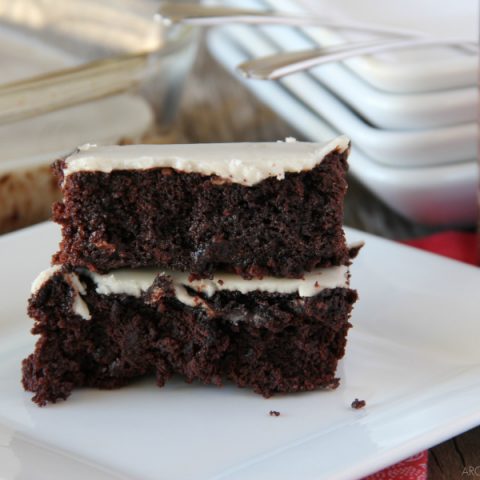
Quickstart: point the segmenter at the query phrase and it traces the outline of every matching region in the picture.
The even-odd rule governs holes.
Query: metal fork
[[[418,39],[381,40],[351,44],[344,44],[321,48],[292,52],[284,52],[269,56],[262,57],[245,62],[238,66],[237,70],[243,75],[248,78],[268,80],[276,79],[321,65],[333,62],[345,60],[357,56],[418,47],[457,46],[468,42],[461,39],[436,39],[416,38]]]
[[[403,29],[360,23],[339,21],[321,17],[294,16],[267,11],[251,10],[218,6],[210,6],[186,3],[161,2],[157,16],[158,19],[168,25],[179,23],[201,26],[213,26],[236,23],[256,25],[269,24],[276,24],[294,26],[320,26],[338,30],[344,30],[373,33],[388,37],[363,42],[349,43],[302,51],[281,53],[248,61],[238,66],[238,70],[246,77],[258,79],[275,79],[320,65],[348,59],[356,56],[415,47],[428,47],[449,46],[460,47],[467,53],[478,54],[478,44],[469,40],[454,38],[431,38],[419,32]]]

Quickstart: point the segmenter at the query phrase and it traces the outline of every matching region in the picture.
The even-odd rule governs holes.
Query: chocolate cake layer
[[[180,153],[188,147],[195,160],[176,159],[175,146],[166,146],[168,152],[162,160],[162,146],[139,146],[142,150],[122,150],[130,147],[111,147],[97,158],[95,148],[57,162],[55,167],[63,192],[63,202],[54,205],[54,220],[62,226],[63,240],[53,263],[105,272],[115,268],[152,266],[188,272],[198,278],[211,277],[215,271],[230,271],[247,278],[258,278],[264,275],[297,278],[317,268],[348,263],[348,253],[342,228],[343,200],[347,186],[345,178],[349,142],[344,139],[338,145],[334,143],[326,150],[311,144],[267,144],[250,144],[252,148],[235,145],[236,149],[246,148],[239,158],[233,157],[221,162],[221,146],[203,145],[178,146]]]
[[[357,297],[356,292],[346,287],[327,288],[323,285],[335,285],[324,271],[312,285],[309,278],[293,293],[276,293],[259,289],[242,293],[218,279],[218,289],[195,284],[198,292],[187,286],[180,292],[178,279],[159,274],[144,291],[141,282],[126,283],[114,277],[100,278],[87,271],[65,272],[52,270],[38,278],[29,305],[29,314],[36,320],[32,333],[40,335],[33,354],[23,361],[23,386],[34,394],[33,400],[40,405],[67,398],[75,387],[117,388],[140,376],[155,375],[157,385],[162,387],[173,374],[181,374],[188,383],[197,380],[207,384],[221,385],[226,379],[268,397],[276,392],[295,392],[312,390],[320,387],[333,388],[339,383],[335,373],[338,360],[344,353],[351,309]],[[281,283],[283,292],[291,291],[291,284]],[[343,275],[346,281],[348,274],[342,270],[332,277]],[[129,293],[98,293],[109,290]],[[190,306],[185,294],[189,296],[194,306]]]

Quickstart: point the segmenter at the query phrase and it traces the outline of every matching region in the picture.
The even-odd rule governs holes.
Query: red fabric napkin
[[[436,234],[423,238],[402,242],[408,245],[425,250],[457,260],[474,265],[480,265],[479,260],[479,243],[480,239],[473,233],[466,233],[449,231]],[[427,470],[428,452],[424,451],[386,469],[366,477],[364,480],[427,480]]]
[[[363,480],[427,480],[427,468],[428,452],[424,451],[390,467],[367,477]]]
[[[416,239],[403,242],[408,245],[422,249],[457,260],[474,265],[479,265],[479,244],[480,240],[476,234],[451,231],[447,231],[429,236],[424,238]]]

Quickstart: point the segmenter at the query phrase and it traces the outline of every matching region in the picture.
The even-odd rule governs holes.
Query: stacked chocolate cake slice
[[[140,376],[154,375],[160,387],[175,373],[188,380],[220,385],[227,380],[267,396],[277,392],[297,392],[338,385],[334,370],[344,353],[351,309],[358,295],[350,288],[348,267],[357,250],[346,247],[342,224],[349,142],[344,136],[325,144],[295,142],[185,145],[85,146],[54,165],[63,193],[63,202],[54,205],[54,220],[62,226],[62,241],[51,268],[41,273],[33,285],[28,311],[35,322],[33,333],[40,335],[33,354],[23,361],[23,384],[39,405],[67,398],[75,387],[117,388]]]

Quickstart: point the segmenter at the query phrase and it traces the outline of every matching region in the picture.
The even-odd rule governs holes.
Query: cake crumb
[[[329,384],[324,387],[327,390],[332,390],[337,389],[340,384],[340,379],[338,378],[334,378]]]
[[[270,416],[274,416],[276,417],[280,416],[280,412],[279,411],[271,410],[269,413]]]
[[[358,398],[354,398],[356,399],[351,403],[351,408],[356,409],[360,409],[365,407],[366,405],[366,401],[364,400],[359,400]]]

